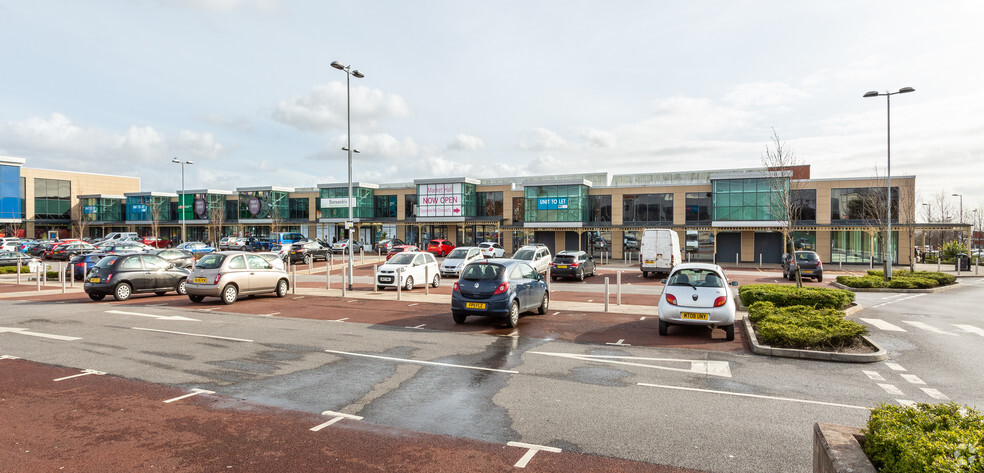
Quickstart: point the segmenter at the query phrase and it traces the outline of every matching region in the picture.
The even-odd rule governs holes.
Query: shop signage
[[[349,204],[349,198],[345,197],[341,198],[321,198],[321,208],[348,208]],[[356,205],[353,198],[353,207]]]
[[[545,210],[568,209],[568,197],[554,197],[552,198],[538,198],[537,207],[538,210]]]
[[[84,213],[87,214],[94,214],[98,213],[98,206],[90,205],[86,205],[88,206],[84,206]]]
[[[462,183],[450,183],[448,184],[428,184],[419,187],[417,217],[453,217],[462,216]]]

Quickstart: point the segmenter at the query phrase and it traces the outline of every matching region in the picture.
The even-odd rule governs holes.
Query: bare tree
[[[793,168],[800,164],[791,147],[781,140],[773,127],[771,142],[766,148],[765,152],[762,156],[762,163],[767,169],[767,177],[770,188],[770,209],[773,216],[780,224],[779,230],[783,236],[783,251],[786,252],[790,248],[796,217],[801,210],[793,198],[794,185],[792,178]],[[802,288],[802,284],[798,268],[795,270],[797,286]]]
[[[151,236],[160,237],[160,221],[161,223],[163,209],[162,208],[163,205],[170,205],[167,201],[162,202],[161,199],[156,199],[152,196],[150,196],[150,203],[148,209],[150,217],[151,227]]]
[[[218,248],[218,243],[222,236],[225,212],[225,204],[224,200],[209,198],[209,202],[207,202],[209,220],[208,227],[213,240],[212,243],[213,247]]]
[[[278,206],[273,202],[271,197],[270,218],[270,233],[271,235],[280,231],[282,224],[283,226],[284,221]]]
[[[89,216],[85,211],[85,207],[84,202],[80,199],[71,209],[70,216],[73,234],[77,234],[79,238],[85,238],[85,231],[92,219]]]

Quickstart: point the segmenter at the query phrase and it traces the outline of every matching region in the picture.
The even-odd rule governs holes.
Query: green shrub
[[[765,344],[777,347],[822,350],[836,350],[853,344],[863,335],[868,333],[866,327],[850,320],[845,319],[843,312],[832,308],[820,309],[804,306],[777,307],[769,301],[759,301],[749,307],[749,317],[755,324],[759,339]]]
[[[963,244],[957,241],[951,241],[943,244],[941,252],[943,256],[944,260],[950,259],[951,260],[955,260],[956,255],[960,253],[969,254],[967,247]]]
[[[14,274],[18,271],[16,266],[6,266],[4,267],[0,267],[0,274]],[[21,265],[21,273],[24,274],[30,273],[30,268],[26,265]]]
[[[951,403],[931,405],[919,402],[915,407],[883,404],[873,409],[864,433],[865,437],[863,449],[878,471],[884,473],[905,473],[984,472],[984,417],[975,409]]]
[[[887,285],[883,278],[875,276],[849,276],[844,275],[840,276],[837,276],[836,281],[841,284],[849,287],[858,288],[876,288],[887,287]]]
[[[855,296],[853,292],[841,289],[806,287],[800,288],[790,285],[764,284],[753,284],[740,287],[739,294],[743,304],[749,307],[757,301],[770,301],[778,307],[801,305],[819,308],[843,309],[853,303]]]
[[[952,275],[940,272],[918,271],[912,272],[901,269],[893,272],[893,282],[898,279],[905,279],[910,280],[915,279],[930,280],[935,281],[935,284],[923,282],[910,281],[909,283],[899,283],[900,285],[892,285],[884,282],[884,273],[880,270],[867,270],[867,276],[856,277],[848,276],[837,276],[837,282],[850,287],[860,288],[879,287],[904,287],[911,285],[915,288],[928,288],[953,284],[956,282],[956,277]],[[877,281],[881,281],[880,285]]]

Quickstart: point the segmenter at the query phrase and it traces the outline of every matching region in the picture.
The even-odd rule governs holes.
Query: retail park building
[[[498,241],[510,252],[525,243],[545,243],[554,252],[573,249],[607,253],[616,260],[633,256],[644,228],[663,227],[677,230],[689,260],[776,264],[783,253],[782,219],[776,218],[770,197],[776,170],[756,168],[627,174],[596,173],[498,178],[447,177],[396,183],[353,183],[353,217],[351,221],[360,240],[370,243],[394,236],[410,243],[443,237],[460,245],[475,245],[483,241]],[[265,236],[274,231],[291,231],[327,240],[344,237],[348,211],[348,183],[317,184],[310,187],[247,186],[232,190],[198,189],[170,192],[142,191],[138,177],[26,168],[24,159],[0,157],[0,226],[1,232],[41,239],[54,233],[63,238],[82,234],[95,238],[114,231],[134,231],[146,236],[156,232],[172,240],[216,241],[218,235]],[[879,201],[884,210],[885,180],[867,177],[812,178],[808,164],[781,171],[795,203],[792,241],[797,248],[816,250],[825,263],[867,263],[880,261],[884,216],[873,203]],[[915,224],[915,176],[892,176],[893,257],[896,264],[909,264],[916,235],[926,230],[970,231],[969,224]],[[187,227],[187,238],[180,238],[182,223]]]

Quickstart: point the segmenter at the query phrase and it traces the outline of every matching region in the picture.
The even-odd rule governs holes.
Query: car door
[[[244,255],[234,255],[229,260],[222,275],[222,280],[236,283],[239,289],[240,294],[250,293],[251,289],[251,285],[249,272]]]
[[[537,270],[531,267],[523,268],[524,276],[524,283],[526,287],[525,293],[526,297],[526,309],[531,309],[539,306],[545,289],[545,284],[541,283],[541,275]]]
[[[426,268],[426,260],[423,254],[417,254],[408,268],[408,274],[413,277],[415,287],[425,284],[426,278],[425,272]]]
[[[126,258],[119,267],[123,273],[123,278],[131,284],[133,291],[145,291],[154,287],[153,276],[150,271],[145,269],[138,255]]]
[[[249,269],[250,290],[256,292],[260,292],[273,291],[279,279],[280,274],[274,268],[270,263],[260,256],[252,254],[245,255]]]
[[[174,286],[169,287],[169,276],[166,272],[169,264],[166,260],[155,255],[141,255],[140,259],[146,271],[148,278],[148,289],[161,289],[165,288],[170,289]]]

